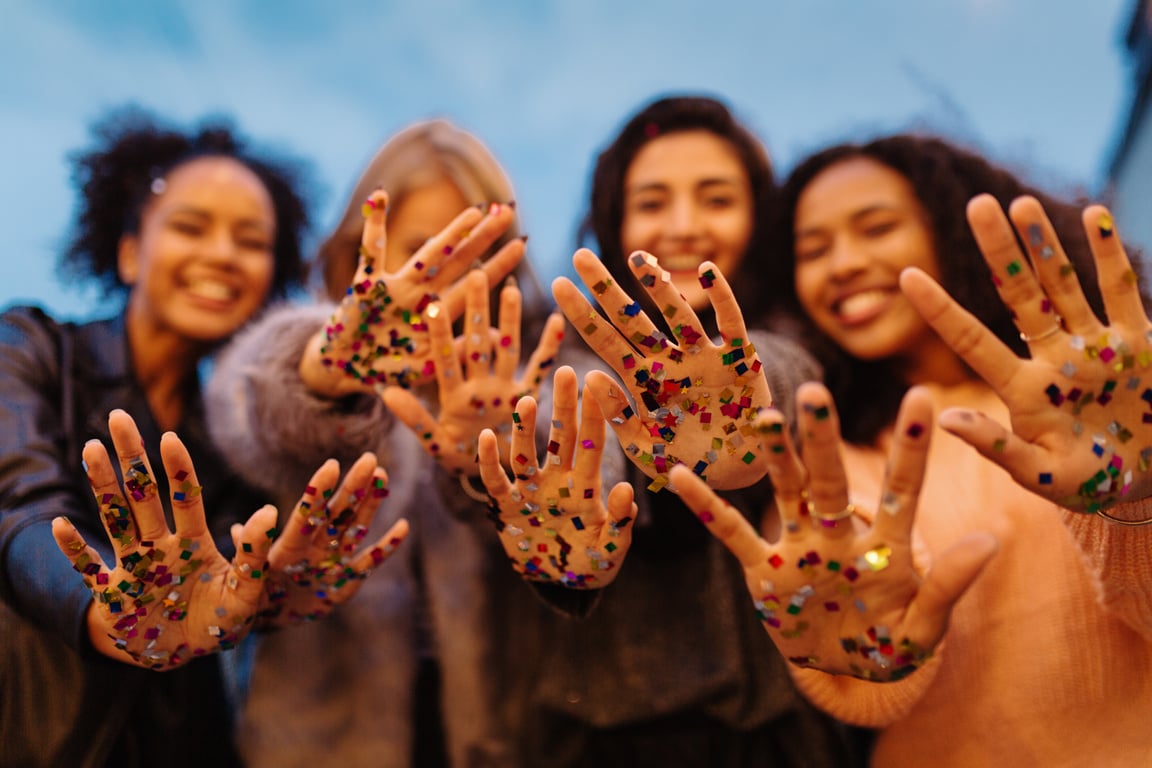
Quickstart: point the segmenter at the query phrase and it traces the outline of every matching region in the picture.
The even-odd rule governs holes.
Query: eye
[[[885,221],[881,221],[869,223],[863,227],[863,232],[867,237],[874,238],[881,237],[895,230],[898,226],[898,222],[890,219]]]
[[[187,219],[174,219],[169,221],[169,227],[173,230],[179,233],[187,236],[194,237],[201,235],[204,231],[204,227],[200,222]]]
[[[828,252],[828,245],[822,243],[818,244],[812,244],[798,245],[795,250],[795,258],[797,263],[811,262],[821,258]]]
[[[711,209],[726,209],[735,205],[735,198],[730,195],[711,195],[706,198],[704,202],[706,206]]]
[[[632,210],[642,213],[652,213],[659,212],[664,206],[664,201],[659,198],[642,198],[634,201],[632,206]]]

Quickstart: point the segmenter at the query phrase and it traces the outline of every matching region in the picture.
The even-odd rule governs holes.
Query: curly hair
[[[752,132],[738,121],[723,101],[707,96],[681,95],[660,98],[644,106],[627,121],[612,141],[598,156],[591,178],[588,210],[578,230],[577,244],[596,248],[600,258],[616,279],[629,282],[632,295],[646,298],[646,294],[635,281],[627,264],[621,238],[625,204],[625,180],[630,166],[641,149],[653,139],[673,133],[697,130],[707,131],[731,144],[748,176],[753,202],[753,232],[737,275],[726,275],[748,320],[763,313],[759,272],[752,268],[751,256],[763,250],[766,237],[764,222],[772,207],[775,188],[772,166],[763,144]],[[642,300],[650,314],[655,309]]]
[[[139,232],[142,211],[152,192],[153,183],[181,164],[206,156],[232,158],[252,171],[261,181],[270,195],[276,220],[273,284],[268,298],[281,297],[300,284],[304,274],[302,240],[309,224],[306,198],[307,172],[301,161],[252,150],[246,140],[235,132],[229,121],[218,118],[203,121],[192,133],[163,124],[148,112],[134,105],[114,109],[91,125],[93,145],[70,156],[73,167],[72,177],[79,193],[78,210],[66,248],[58,261],[62,271],[78,278],[98,280],[107,295],[127,293],[129,288],[120,278],[118,270],[118,249],[121,237]]]
[[[890,360],[865,361],[849,355],[815,327],[801,307],[795,289],[794,217],[800,195],[821,172],[836,164],[854,158],[870,158],[906,177],[929,219],[935,252],[939,261],[940,282],[950,295],[984,324],[1018,355],[1028,356],[1028,350],[995,287],[991,275],[967,223],[966,206],[970,199],[983,192],[991,195],[1006,208],[1017,196],[1032,195],[1041,202],[1078,275],[1088,300],[1098,317],[1105,317],[1094,264],[1081,221],[1082,200],[1071,202],[1054,198],[976,153],[938,137],[900,134],[860,144],[848,143],[824,149],[799,163],[782,186],[772,228],[771,259],[766,265],[768,301],[779,321],[798,324],[804,341],[825,367],[827,383],[840,410],[844,437],[854,443],[871,443],[893,420],[908,386]]]

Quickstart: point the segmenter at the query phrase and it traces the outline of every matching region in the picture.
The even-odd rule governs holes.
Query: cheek
[[[659,232],[659,225],[651,219],[634,215],[626,215],[621,226],[620,237],[622,249],[626,255],[637,249],[650,250],[652,241]]]
[[[817,300],[822,278],[816,271],[811,268],[798,267],[795,274],[794,286],[797,297],[801,306],[807,314],[813,315],[817,307]]]

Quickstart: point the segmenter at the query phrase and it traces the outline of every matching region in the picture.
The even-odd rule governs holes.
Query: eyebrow
[[[213,218],[213,214],[206,209],[190,204],[179,204],[169,211],[168,216],[189,215],[204,219],[209,219]],[[266,226],[265,222],[260,218],[248,216],[238,218],[237,223],[242,226],[252,226],[260,229],[275,228],[275,219],[270,223],[270,227]]]
[[[852,212],[849,217],[854,223],[867,216],[877,212],[897,212],[901,210],[898,205],[887,203],[876,203]],[[799,230],[794,233],[794,239],[799,239],[803,237],[817,234],[824,229],[818,226]]]
[[[696,188],[720,185],[727,186],[741,186],[741,180],[730,177],[709,177],[699,180],[695,185]],[[631,186],[625,188],[625,194],[633,194],[648,191],[661,191],[669,188],[668,183],[661,181],[655,181]]]

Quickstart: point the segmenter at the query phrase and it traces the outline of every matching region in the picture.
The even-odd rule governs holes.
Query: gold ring
[[[811,510],[812,515],[822,523],[836,523],[847,518],[852,516],[855,512],[855,505],[849,502],[843,509],[836,513],[829,515],[825,515],[819,514],[813,507]]]
[[[1023,342],[1027,343],[1033,343],[1050,337],[1062,330],[1062,319],[1059,315],[1055,315],[1053,325],[1041,333],[1031,336],[1022,331],[1018,334]]]

